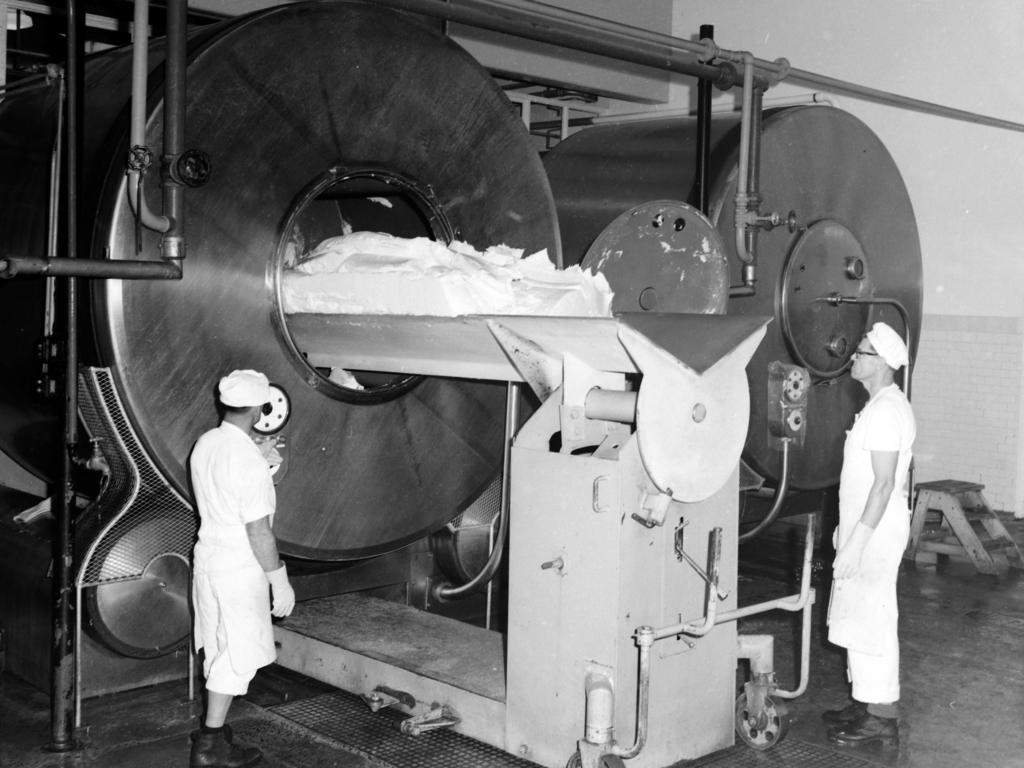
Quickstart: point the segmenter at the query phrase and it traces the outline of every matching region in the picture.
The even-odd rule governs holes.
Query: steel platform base
[[[425,714],[435,702],[450,706],[461,720],[454,730],[501,749],[505,747],[505,660],[503,635],[398,603],[351,593],[298,603],[292,615],[275,629],[279,665],[335,687],[366,696],[380,688],[409,695],[416,703],[395,703],[405,717]]]
[[[405,715],[385,710],[373,714],[358,696],[338,691],[271,707],[269,711],[300,725],[385,768],[535,768],[534,764],[498,749],[449,730],[435,730],[414,737],[401,733],[398,726]],[[824,768],[877,768],[878,764],[863,759],[856,755],[837,752],[826,747],[789,738],[761,753],[742,744],[695,760],[676,763],[677,768]]]

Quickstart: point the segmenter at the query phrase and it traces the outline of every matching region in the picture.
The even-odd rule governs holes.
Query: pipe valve
[[[169,169],[172,180],[191,188],[201,187],[208,182],[212,171],[212,162],[210,156],[204,151],[197,149],[189,149],[182,153],[177,160],[169,165]]]
[[[790,233],[795,233],[799,228],[797,217],[794,210],[790,210],[785,219],[779,213],[774,211],[766,215],[757,215],[753,223],[767,231],[770,231],[776,227],[781,225],[785,225]]]

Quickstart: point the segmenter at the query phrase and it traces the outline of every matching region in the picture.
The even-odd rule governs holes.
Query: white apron
[[[836,537],[837,550],[846,543],[861,518],[874,477],[871,461],[871,450],[898,451],[895,486],[882,518],[865,546],[858,574],[852,579],[834,579],[828,612],[829,641],[848,650],[855,697],[861,701],[885,702],[899,699],[898,613],[896,584],[899,569],[909,535],[910,517],[906,485],[912,445],[916,432],[913,415],[905,398],[894,384],[876,394],[859,414],[845,441],[839,503],[840,517]]]
[[[249,544],[246,524],[268,516],[272,524],[276,501],[268,463],[248,435],[231,424],[223,423],[197,440],[190,462],[191,478],[201,519],[193,560],[193,604],[195,612],[194,636],[196,649],[206,648],[206,672],[209,677],[210,663],[221,664],[227,658],[231,670],[242,677],[276,660],[270,609],[269,583]]]
[[[270,609],[269,583],[261,567],[254,561],[252,565],[229,572],[195,574],[193,580],[193,603],[196,613],[194,637],[196,649],[206,648],[209,661],[218,655],[227,656],[231,667],[237,675],[244,675],[275,661],[276,655]]]

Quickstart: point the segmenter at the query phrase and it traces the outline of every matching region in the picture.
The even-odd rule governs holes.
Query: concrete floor
[[[823,559],[815,586],[818,594],[812,642],[810,687],[805,695],[790,703],[791,727],[785,741],[766,753],[739,746],[685,765],[692,766],[910,766],[914,768],[1024,768],[1024,579],[980,576],[969,565],[951,562],[905,569],[900,581],[903,700],[902,744],[900,750],[844,750],[829,746],[819,711],[846,703],[843,653],[822,641],[824,606],[828,590]],[[185,680],[86,700],[80,750],[57,755],[43,750],[49,736],[48,696],[5,674],[0,687],[0,765],[4,768],[55,768],[59,766],[155,768],[187,765],[189,731],[196,726],[197,703],[188,701]],[[394,741],[385,749],[366,747],[366,726],[344,718],[314,732],[287,716],[291,704],[338,696],[324,686],[272,667],[258,679],[248,697],[236,704],[231,715],[237,738],[262,746],[266,768],[402,766],[526,766],[524,762],[510,756],[463,757],[455,763],[450,741],[435,747],[424,741],[414,757],[402,751],[402,740],[416,739],[381,726]],[[796,543],[790,545],[783,534],[773,542],[749,544],[750,552],[742,552],[740,599],[744,604],[791,592]],[[741,621],[740,632],[774,634],[779,684],[786,689],[796,685],[798,617],[777,612]],[[1006,520],[1017,541],[1024,543],[1024,522]]]
[[[1024,578],[1013,573],[1001,578],[980,575],[968,563],[944,562],[934,565],[905,565],[899,580],[902,709],[900,750],[896,753],[878,750],[857,751],[859,756],[875,764],[927,768],[1024,768]],[[826,746],[828,742],[819,712],[847,703],[844,652],[824,641],[824,617],[829,585],[824,580],[816,586],[818,597],[812,640],[811,683],[805,695],[791,704],[792,722],[789,737]],[[777,675],[782,686],[792,689],[795,679],[794,646],[776,644]],[[742,632],[767,632],[784,638],[786,618],[775,613],[741,623]],[[1004,522],[1019,545],[1024,544],[1024,523],[1003,515]],[[780,583],[758,579],[749,591],[770,591]],[[788,621],[796,629],[795,618]]]

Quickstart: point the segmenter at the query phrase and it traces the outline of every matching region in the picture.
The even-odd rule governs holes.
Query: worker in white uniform
[[[196,647],[203,650],[207,700],[202,727],[194,735],[190,758],[191,768],[241,768],[257,763],[263,756],[258,748],[235,743],[226,720],[234,696],[244,695],[257,670],[276,659],[271,618],[290,615],[296,599],[280,558],[272,528],[276,499],[269,465],[250,433],[272,395],[266,375],[253,370],[236,370],[219,380],[218,391],[224,415],[219,426],[203,434],[194,445],[190,460],[190,477],[200,520],[193,565],[193,595]]]
[[[897,576],[909,533],[910,515],[907,483],[917,425],[909,402],[894,380],[897,370],[908,364],[908,349],[899,334],[885,323],[875,323],[857,346],[850,374],[867,389],[869,399],[846,436],[839,492],[839,524],[834,537],[833,587],[829,608],[829,641],[847,650],[847,674],[852,686],[853,702],[844,708],[825,712],[822,718],[832,726],[827,734],[831,741],[848,747],[872,744],[898,746],[899,652],[897,629]]]

